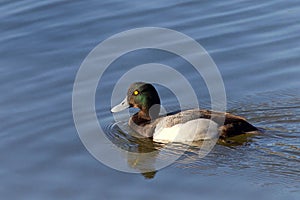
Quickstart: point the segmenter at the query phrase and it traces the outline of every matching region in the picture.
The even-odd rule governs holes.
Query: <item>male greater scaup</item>
[[[258,129],[246,121],[246,119],[242,117],[233,115],[228,113],[197,109],[187,110],[165,116],[159,116],[160,108],[160,98],[154,86],[148,83],[140,82],[135,82],[129,87],[126,98],[118,105],[112,108],[110,112],[118,112],[127,108],[132,107],[141,109],[129,119],[129,126],[137,133],[145,137],[152,137],[154,141],[163,142],[188,142],[207,139],[211,139],[219,137],[224,139],[225,138],[251,132],[259,131]]]

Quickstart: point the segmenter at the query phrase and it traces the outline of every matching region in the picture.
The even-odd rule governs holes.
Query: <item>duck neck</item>
[[[145,121],[151,121],[151,117],[150,117],[149,113],[142,110],[140,110],[137,114],[137,116],[140,120]]]
[[[141,111],[138,112],[134,114],[131,118],[131,119],[134,123],[136,125],[140,125],[145,124],[151,122],[151,117],[147,114],[149,113],[146,113],[141,110]]]
[[[159,116],[160,108],[160,104],[156,104],[150,107],[152,108],[149,109],[142,109],[137,113],[135,114],[133,119],[137,124],[142,123],[146,123],[154,120],[158,118]]]

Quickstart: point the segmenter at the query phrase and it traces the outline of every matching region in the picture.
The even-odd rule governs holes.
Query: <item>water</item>
[[[0,153],[0,194],[3,199],[99,199],[138,199],[142,198],[236,199],[246,198],[283,199],[299,199],[300,195],[300,130],[299,57],[300,3],[296,1],[197,1],[166,1],[162,2],[146,1],[91,1],[87,2],[59,1],[28,1],[15,2],[11,1],[0,1],[0,42],[1,90],[0,107],[1,128]],[[180,159],[170,166],[152,174],[129,174],[110,169],[93,158],[82,144],[77,134],[72,117],[72,91],[75,77],[80,65],[89,52],[99,43],[111,35],[133,28],[151,26],[170,28],[179,31],[197,40],[210,54],[219,68],[225,83],[228,111],[246,117],[250,122],[264,130],[263,134],[252,137],[242,137],[226,143],[218,143],[207,157],[200,159],[197,154],[197,147],[191,147]],[[123,64],[124,69],[143,63],[153,62],[164,63],[184,71],[186,63],[173,55],[157,51],[142,51],[124,56],[115,62],[104,81],[97,93],[96,99],[105,99],[110,97],[109,91],[113,86],[114,78],[120,75],[118,64]],[[112,140],[116,140],[119,145],[127,147],[162,148],[148,141],[139,141],[126,134],[117,133],[110,111],[110,104],[96,105],[97,113]],[[161,100],[171,108],[177,104],[172,95],[165,95]],[[209,102],[205,97],[205,88],[204,93],[200,95],[203,107],[209,107]],[[183,146],[174,146],[172,154],[179,153]],[[189,78],[194,79],[193,74],[189,73]]]

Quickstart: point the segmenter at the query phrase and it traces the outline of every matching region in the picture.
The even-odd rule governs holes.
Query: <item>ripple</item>
[[[295,1],[271,1],[257,2],[232,0],[215,2],[207,1],[171,1],[159,2],[120,1],[114,2],[93,1],[87,2],[55,1],[1,1],[0,6],[0,24],[3,28],[0,33],[1,91],[0,107],[1,133],[0,147],[1,151],[1,195],[7,199],[15,199],[21,196],[25,199],[50,199],[62,197],[78,198],[78,191],[85,191],[85,198],[90,199],[101,196],[109,198],[127,197],[132,198],[156,195],[160,197],[165,193],[182,195],[182,191],[189,191],[188,198],[195,196],[199,199],[199,191],[209,194],[217,188],[224,188],[224,183],[229,186],[240,184],[240,180],[233,179],[243,177],[253,185],[269,187],[274,197],[287,189],[299,194],[300,125],[300,108],[299,85],[299,19],[300,4]],[[99,43],[115,33],[133,28],[146,26],[155,26],[175,29],[194,38],[204,46],[213,58],[221,72],[228,96],[228,111],[246,117],[252,123],[264,130],[262,134],[249,137],[242,137],[218,143],[206,157],[199,158],[200,144],[192,146],[181,144],[172,144],[167,146],[137,137],[128,128],[126,119],[115,123],[109,112],[110,105],[103,105],[97,100],[99,120],[109,139],[121,148],[133,152],[164,152],[160,159],[167,160],[173,156],[181,156],[173,165],[156,173],[142,174],[147,178],[155,178],[155,181],[145,181],[139,177],[116,172],[96,162],[88,153],[80,141],[73,124],[71,103],[72,86],[77,70],[87,54]],[[135,66],[138,62],[165,62],[184,71],[187,64],[161,52],[150,54],[146,51],[118,62],[122,66]],[[106,89],[115,83],[114,78],[121,73],[124,68],[116,68],[108,74],[108,80],[102,85]],[[171,110],[177,107],[173,100],[166,95],[164,102]],[[202,107],[210,107],[210,97],[201,94]],[[244,186],[230,194],[241,193],[243,197],[249,191],[249,187]],[[188,73],[190,80],[199,87],[195,73]],[[100,96],[106,99],[110,97],[105,90]],[[136,165],[136,160],[132,159],[127,164]],[[227,198],[229,193],[227,190],[224,193]],[[218,181],[212,182],[212,177]],[[273,185],[279,185],[277,190]]]

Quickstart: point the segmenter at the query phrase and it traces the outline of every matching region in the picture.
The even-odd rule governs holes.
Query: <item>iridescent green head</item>
[[[146,115],[150,116],[157,117],[159,112],[160,99],[156,90],[152,84],[141,82],[136,82],[132,84],[131,84],[128,90],[126,98],[119,104],[111,109],[112,112],[118,112],[130,107],[133,107],[138,108]]]

